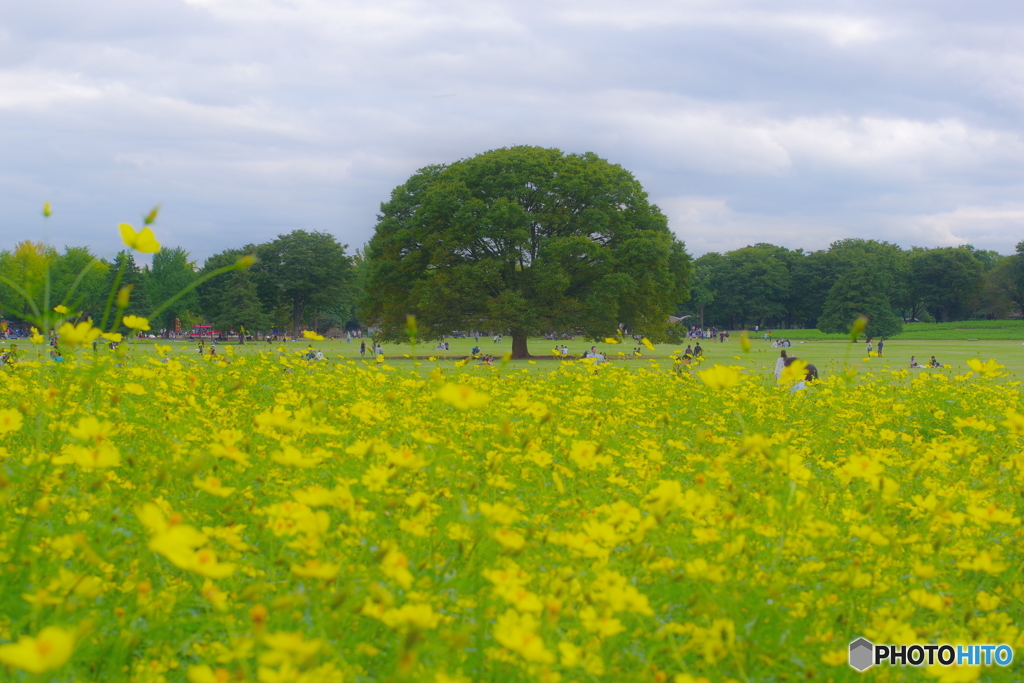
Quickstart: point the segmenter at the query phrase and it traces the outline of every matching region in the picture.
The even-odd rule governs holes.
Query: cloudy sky
[[[299,228],[331,232],[355,249],[370,238],[381,201],[418,168],[520,143],[595,153],[634,172],[694,255],[763,241],[815,250],[843,237],[879,238],[910,247],[964,244],[1010,253],[1024,235],[1024,6],[1020,2],[724,0],[178,0],[0,0],[0,249],[45,235],[40,206],[49,199],[55,210],[46,230],[54,244],[86,244],[105,257],[118,250],[117,222],[135,222],[156,203],[163,207],[156,231],[165,244],[186,246],[196,258]]]

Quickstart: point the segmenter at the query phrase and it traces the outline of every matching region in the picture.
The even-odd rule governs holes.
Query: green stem
[[[106,325],[110,312],[112,306],[119,290],[120,285],[127,263],[127,259],[123,259],[122,262],[106,302],[103,316],[101,320],[100,329],[102,330],[106,329]],[[115,327],[107,331],[112,331],[117,328]]]
[[[9,286],[17,293],[23,297],[32,310],[36,319],[35,321],[38,325],[42,325],[42,317],[38,308],[30,295],[19,285],[6,277],[0,276],[0,281]]]

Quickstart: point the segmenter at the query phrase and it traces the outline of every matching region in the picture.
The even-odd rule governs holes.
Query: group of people
[[[724,342],[729,336],[729,331],[720,330],[716,327],[712,327],[706,329],[700,326],[694,325],[689,327],[687,336],[692,339],[713,339],[718,338],[720,342]]]
[[[384,356],[384,351],[383,346],[372,340],[370,349],[372,357],[376,358],[379,362],[383,362]],[[365,356],[368,349],[364,339],[360,344],[360,355]],[[444,345],[447,349],[447,344]]]
[[[877,345],[877,350],[874,351],[878,358],[883,356],[884,340],[879,338]],[[866,349],[867,355],[871,357],[873,350],[872,339],[869,337],[867,340]]]
[[[910,361],[909,367],[913,369],[930,368],[941,368],[942,366],[940,362],[936,358],[933,354],[927,364],[928,365],[922,365],[917,362],[915,356],[911,356]]]

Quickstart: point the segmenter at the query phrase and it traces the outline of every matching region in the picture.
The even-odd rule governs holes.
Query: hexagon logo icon
[[[850,643],[849,648],[849,665],[859,671],[864,671],[873,665],[873,644],[862,637]]]

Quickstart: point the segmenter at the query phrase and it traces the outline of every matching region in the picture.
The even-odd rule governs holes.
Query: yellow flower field
[[[62,364],[24,362],[4,369],[0,425],[0,681],[334,682],[339,681],[577,681],[1020,680],[1018,661],[1010,667],[877,667],[861,675],[847,665],[847,645],[861,635],[876,643],[1003,643],[1023,647],[1024,550],[1020,509],[1024,487],[1024,420],[1020,389],[991,362],[959,377],[901,372],[834,375],[798,393],[736,368],[601,367],[566,362],[555,369],[310,363],[283,349],[211,360],[166,359],[158,346],[153,357],[68,356]]]

